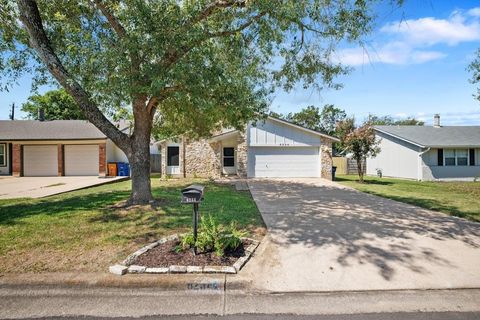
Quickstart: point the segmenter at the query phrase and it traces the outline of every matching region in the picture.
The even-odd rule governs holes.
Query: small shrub
[[[209,252],[213,251],[217,256],[224,256],[226,251],[235,250],[242,244],[241,238],[248,234],[244,231],[239,229],[237,224],[234,220],[230,225],[226,226],[220,224],[212,215],[207,215],[201,222],[197,237],[196,246],[202,252]],[[189,233],[181,238],[181,246],[183,250],[193,247],[195,243],[194,240],[193,233]]]

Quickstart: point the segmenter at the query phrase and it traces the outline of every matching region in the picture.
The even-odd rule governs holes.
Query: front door
[[[224,147],[223,150],[223,173],[227,175],[237,174],[236,173],[235,155],[235,151],[234,147]]]
[[[167,168],[166,173],[169,174],[180,174],[179,159],[179,152],[180,150],[179,146],[168,146],[167,149]]]

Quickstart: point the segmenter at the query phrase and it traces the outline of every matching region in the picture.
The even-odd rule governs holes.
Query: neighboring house
[[[375,126],[376,137],[381,139],[380,145],[381,151],[376,157],[367,159],[367,174],[376,175],[378,170],[382,171],[383,176],[405,178],[420,180],[458,180],[471,179],[480,176],[480,126],[440,126],[440,117],[436,115],[434,121],[434,126]]]
[[[84,120],[60,120],[48,121],[26,120],[0,121],[0,175],[27,176],[106,176],[106,162],[128,162],[126,155],[109,139],[92,124]],[[128,122],[122,122],[117,126],[124,132],[129,130]]]
[[[175,139],[164,140],[159,142],[162,156],[162,175],[210,177],[218,177],[222,175],[236,175],[242,177],[320,177],[331,179],[332,160],[331,155],[333,142],[339,142],[337,138],[278,119],[271,117],[253,123],[248,123],[245,132],[234,130],[226,130],[208,139],[192,140],[182,137]]]

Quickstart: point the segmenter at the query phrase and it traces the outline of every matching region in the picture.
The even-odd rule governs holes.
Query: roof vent
[[[440,116],[439,114],[435,114],[434,117],[433,126],[437,128],[440,128],[441,127],[440,122]]]

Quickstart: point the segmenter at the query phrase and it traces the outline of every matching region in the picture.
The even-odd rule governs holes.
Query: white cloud
[[[401,42],[391,42],[382,46],[374,45],[370,48],[353,48],[338,50],[336,57],[336,62],[340,62],[347,65],[354,66],[377,63],[393,64],[397,65],[418,64],[443,58],[447,55],[439,51],[417,50]]]
[[[368,48],[348,48],[338,50],[335,60],[347,65],[354,66],[377,63],[401,65],[419,64],[444,58],[447,54],[436,49],[432,50],[432,46],[442,44],[450,46],[455,46],[462,42],[480,41],[480,7],[468,10],[467,12],[455,11],[446,19],[440,19],[429,17],[392,22],[385,25],[380,29],[380,33],[387,35],[389,40],[383,43],[377,43],[373,44]]]
[[[405,42],[417,45],[428,46],[439,44],[455,45],[461,42],[464,42],[480,40],[480,22],[476,19],[467,19],[461,12],[455,12],[447,19],[438,19],[430,17],[422,18],[414,20],[408,20],[389,23],[379,30],[389,34],[401,36]]]
[[[475,7],[477,8],[473,8],[467,11],[467,15],[468,14],[471,16],[476,17],[480,17],[480,7]]]

